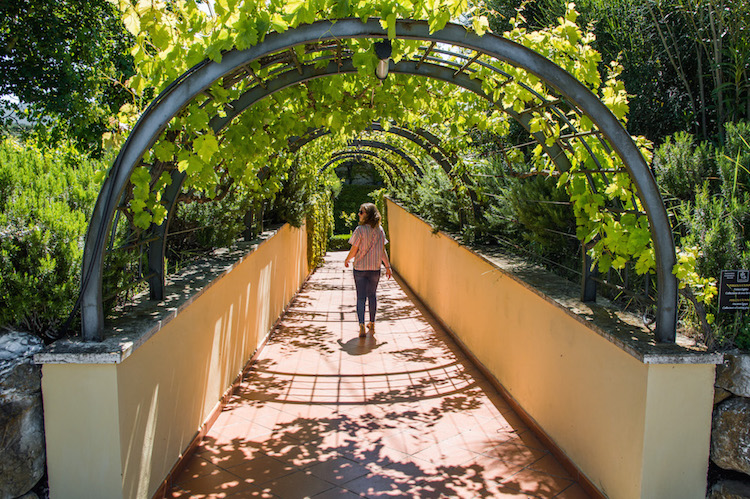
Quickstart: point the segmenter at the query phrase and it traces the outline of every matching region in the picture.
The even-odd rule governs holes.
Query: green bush
[[[692,136],[684,133],[676,134],[657,149],[654,162],[660,189],[665,197],[675,196],[681,201],[675,210],[677,223],[676,245],[684,247],[697,247],[701,251],[696,263],[696,270],[701,277],[715,279],[718,283],[722,270],[750,268],[750,147],[750,126],[745,123],[730,124],[725,127],[726,144],[722,147],[713,147],[707,143],[695,144]],[[700,329],[702,322],[692,304],[683,302],[682,307],[685,312],[683,320],[688,330],[696,329],[704,342],[722,347],[736,346],[750,349],[750,330],[745,313],[717,313],[717,299],[705,305],[705,313],[716,318],[709,331]]]
[[[718,195],[711,195],[705,183],[703,188],[697,191],[695,202],[683,205],[680,214],[681,221],[688,229],[688,234],[679,241],[684,246],[697,246],[702,253],[697,262],[698,273],[703,276],[718,278],[722,269],[748,268],[750,261],[750,254],[748,250],[748,234],[745,232],[750,226],[744,227],[737,221],[747,218],[749,208],[747,204],[733,199],[728,200]]]
[[[656,149],[653,160],[653,165],[658,183],[664,199],[680,202],[695,200],[696,187],[702,186],[706,180],[715,176],[714,150],[709,144],[704,142],[696,145],[693,135],[684,132],[680,132],[666,139],[662,145]]]
[[[391,194],[408,210],[418,214],[437,230],[445,230],[449,232],[457,233],[461,230],[460,215],[460,203],[452,184],[445,172],[438,166],[428,167],[423,165],[423,176],[419,179],[404,177]]]
[[[251,208],[251,203],[247,197],[237,196],[231,196],[220,201],[203,203],[178,203],[174,218],[170,221],[169,230],[170,235],[167,239],[167,258],[170,265],[179,266],[193,255],[201,253],[211,249],[229,246],[238,239],[246,228],[244,222],[244,217]]]
[[[99,172],[107,168],[104,162],[92,160],[69,146],[43,151],[31,143],[18,143],[10,138],[0,143],[0,252],[1,256],[0,283],[0,327],[20,328],[39,335],[51,334],[67,316],[73,308],[78,292],[83,245],[89,217],[99,191]]]
[[[580,245],[579,241],[575,238],[576,224],[572,206],[569,205],[569,198],[564,189],[558,187],[556,178],[540,176],[533,176],[525,179],[513,179],[509,182],[504,195],[511,217],[521,225],[521,238],[540,254],[547,256],[576,254]]]
[[[723,150],[717,157],[718,167],[722,183],[722,193],[725,198],[737,198],[746,203],[750,192],[750,123],[742,122],[738,123],[727,123],[725,127],[725,144]]]
[[[328,251],[348,251],[351,247],[349,240],[352,234],[336,234],[329,239],[328,246]]]

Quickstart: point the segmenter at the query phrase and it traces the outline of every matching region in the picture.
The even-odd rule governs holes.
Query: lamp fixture
[[[389,40],[385,39],[374,44],[375,53],[379,60],[376,69],[376,76],[381,80],[385,80],[388,74],[389,66],[389,62],[392,52],[392,46]]]

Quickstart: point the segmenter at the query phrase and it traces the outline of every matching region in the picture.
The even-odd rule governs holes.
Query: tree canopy
[[[111,127],[109,119],[125,101],[127,92],[121,80],[132,75],[132,59],[128,52],[132,40],[124,28],[117,7],[106,0],[77,0],[43,1],[20,0],[0,3],[0,95],[13,95],[24,105],[17,109],[23,116],[27,105],[30,121],[40,123],[39,130],[53,141],[71,135],[83,149],[98,151],[101,145],[101,135]]]
[[[724,123],[750,119],[750,44],[747,39],[750,28],[750,3],[739,0],[577,0],[576,7],[581,14],[580,23],[589,27],[597,36],[594,46],[606,60],[619,60],[623,66],[622,80],[631,97],[632,117],[628,128],[635,134],[643,134],[659,145],[669,135],[679,131],[687,131],[722,142]],[[528,25],[536,27],[554,26],[567,8],[568,0],[537,0],[528,3],[525,12]],[[490,17],[490,25],[497,30],[507,30],[516,7],[521,3],[516,0],[486,0],[493,13]]]

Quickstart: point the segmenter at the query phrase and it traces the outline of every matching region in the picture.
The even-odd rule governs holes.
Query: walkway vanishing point
[[[439,325],[397,281],[381,279],[376,336],[358,339],[352,273],[342,265],[345,253],[328,253],[324,265],[315,271],[282,318],[247,376],[173,484],[172,497],[214,498],[265,497],[273,498],[442,497],[535,497],[568,499],[588,497]]]

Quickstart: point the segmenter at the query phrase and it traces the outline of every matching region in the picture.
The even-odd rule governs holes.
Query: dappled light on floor
[[[258,360],[180,475],[174,477],[173,497],[249,497],[314,498],[399,497],[556,497],[566,499],[588,497],[445,333],[421,311],[394,280],[381,279],[376,335],[358,338],[352,272],[343,268],[344,252],[328,254],[325,265],[314,273],[274,332]]]

